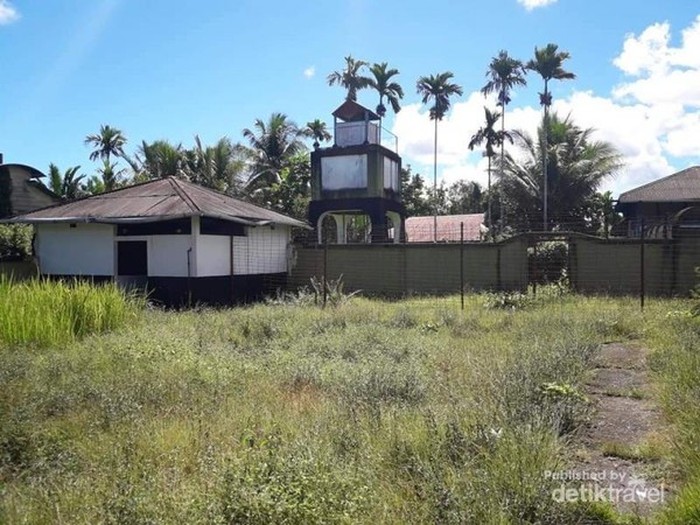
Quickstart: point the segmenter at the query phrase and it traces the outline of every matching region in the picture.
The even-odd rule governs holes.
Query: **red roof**
[[[406,229],[407,241],[411,243],[426,242],[460,242],[460,224],[464,223],[464,241],[481,241],[484,216],[483,212],[474,214],[450,215],[437,216],[437,236],[434,235],[434,216],[427,216],[411,217],[406,220]]]

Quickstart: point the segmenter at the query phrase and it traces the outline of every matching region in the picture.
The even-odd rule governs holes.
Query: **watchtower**
[[[328,148],[317,148],[311,154],[311,180],[312,198],[309,208],[309,221],[318,231],[318,242],[322,243],[322,223],[324,218],[330,215],[335,220],[337,231],[337,242],[344,245],[347,241],[347,218],[358,215],[367,215],[371,223],[370,241],[374,243],[389,242],[400,242],[404,235],[405,210],[401,200],[401,183],[400,179],[401,159],[396,151],[382,145],[381,138],[380,117],[374,112],[351,100],[347,100],[334,111],[334,145]]]

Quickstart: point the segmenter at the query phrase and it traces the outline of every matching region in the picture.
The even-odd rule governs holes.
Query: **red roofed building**
[[[460,225],[464,223],[464,241],[480,241],[487,230],[483,224],[484,218],[483,212],[473,214],[449,215],[437,216],[437,231],[435,236],[435,216],[427,216],[411,217],[406,220],[405,226],[407,242],[411,243],[432,242],[460,242],[461,236]]]

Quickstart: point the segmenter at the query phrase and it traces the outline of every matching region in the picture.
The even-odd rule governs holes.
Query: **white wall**
[[[152,235],[154,236],[132,237],[118,237],[117,240],[146,240],[148,244],[147,250],[148,256],[148,276],[188,277],[187,260],[187,251],[192,246],[191,235]],[[192,272],[193,277],[195,274],[193,265]],[[194,265],[193,258],[191,264]]]
[[[230,275],[230,237],[218,235],[197,235],[197,277],[210,276],[217,276]]]
[[[260,227],[247,227],[247,237],[234,237],[234,275],[241,275],[275,273],[287,272],[287,252],[290,239],[290,227],[277,225],[274,229],[270,226]]]
[[[78,223],[72,229],[69,224],[43,224],[37,225],[36,253],[39,260],[40,270],[43,274],[64,275],[79,275],[110,276],[114,274],[115,265],[114,238],[114,227],[110,225],[96,224],[86,224]]]
[[[349,155],[326,157],[321,157],[322,190],[333,190],[363,188],[367,187],[368,181],[367,154],[361,154],[359,155]]]

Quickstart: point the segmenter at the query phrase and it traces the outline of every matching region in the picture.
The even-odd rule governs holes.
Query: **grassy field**
[[[417,299],[392,303],[358,298],[323,310],[303,302],[214,311],[167,312],[147,309],[108,333],[60,339],[52,345],[20,344],[0,333],[0,523],[604,523],[617,521],[606,509],[557,503],[550,497],[556,484],[542,473],[564,469],[570,464],[568,441],[589,410],[580,388],[593,355],[603,341],[637,339],[652,345],[664,402],[679,434],[671,454],[684,489],[662,520],[688,524],[700,505],[700,431],[698,371],[699,323],[684,313],[690,305],[679,301],[649,300],[643,314],[633,300],[561,296],[528,300],[472,295],[461,313],[458,299]],[[14,331],[3,322],[0,331]]]

